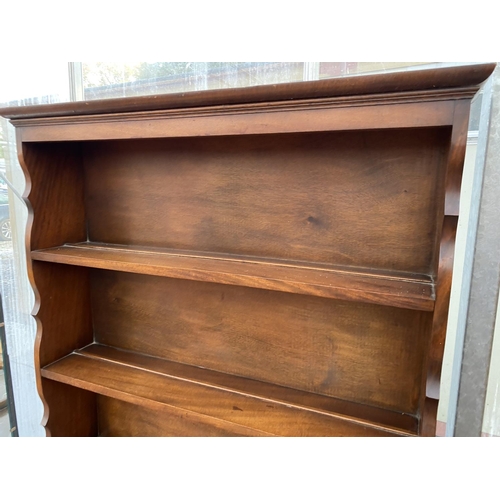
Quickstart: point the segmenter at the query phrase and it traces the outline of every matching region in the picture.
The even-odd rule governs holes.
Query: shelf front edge
[[[417,310],[432,311],[434,307],[434,285],[431,279],[412,279],[410,276],[356,271],[346,268],[314,267],[314,264],[288,265],[284,262],[274,260],[214,257],[197,254],[179,254],[174,251],[168,252],[138,251],[83,244],[73,246],[69,245],[31,252],[31,258],[36,261],[40,261],[140,274],[248,287],[334,299],[355,301]]]
[[[311,393],[304,393],[304,404],[295,400],[301,391],[273,385],[142,355],[97,344],[92,344],[42,368],[43,377],[128,402],[153,408],[170,407],[196,414],[203,418],[214,418],[220,421],[226,421],[228,425],[236,425],[273,435],[336,435],[337,430],[343,436],[358,429],[361,435],[396,436],[415,436],[417,431],[407,430],[350,415],[344,415],[321,407],[315,408],[310,406],[311,401],[333,399]],[[408,426],[414,417],[374,408],[373,412],[383,414],[387,420],[389,414]]]

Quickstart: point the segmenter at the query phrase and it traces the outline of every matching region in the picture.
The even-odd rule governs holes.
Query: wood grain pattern
[[[190,381],[191,383],[214,387],[231,392],[250,395],[263,400],[296,406],[302,408],[331,414],[337,417],[366,423],[370,422],[385,428],[390,428],[411,434],[416,434],[418,427],[417,417],[403,413],[355,403],[339,399],[306,392],[214,371],[143,355],[98,344],[93,344],[75,352],[80,355],[109,361],[169,377]]]
[[[319,265],[314,266],[309,263],[265,258],[238,257],[229,255],[203,252],[169,251],[160,249],[103,244],[84,243],[31,252],[31,256],[33,260],[167,277],[234,285],[330,298],[341,299],[420,310],[432,311],[434,307],[434,284],[431,277],[407,273],[381,272],[360,268]]]
[[[411,413],[416,411],[420,395],[421,366],[431,317],[430,313],[347,302],[249,288],[97,270],[91,270],[92,301],[95,341],[103,344],[165,358],[171,360],[348,400]]]
[[[46,417],[42,422],[45,427],[47,437],[96,437],[98,434],[98,430],[96,394],[73,386],[44,378],[43,381],[43,394],[46,405]]]
[[[425,399],[423,403],[422,436],[435,436],[437,413],[437,404],[439,400],[441,370],[445,344],[453,268],[455,241],[458,218],[453,216],[445,216],[443,226],[437,282],[436,299],[436,305],[433,317],[431,340],[426,363],[427,373],[425,380]]]
[[[37,262],[33,262],[33,272],[39,296],[36,313],[36,318],[39,324],[40,341],[38,345],[37,358],[41,366],[48,364],[91,342],[93,337],[92,321],[90,307],[89,273],[87,269],[79,267]],[[48,331],[50,335],[43,335],[44,330]]]
[[[108,100],[65,103],[59,103],[41,106],[26,106],[0,109],[0,115],[9,118],[18,118],[83,115],[88,114],[105,114],[121,112],[145,111],[227,104],[277,101],[309,98],[316,99],[333,96],[354,96],[384,93],[396,95],[407,91],[424,90],[428,94],[437,89],[447,89],[472,87],[472,91],[490,75],[495,67],[494,63],[469,66],[419,70],[407,72],[398,72],[391,74],[358,75],[332,79],[327,79],[311,82],[288,83],[220,90],[134,97]]]
[[[75,417],[75,408],[79,408],[77,417],[82,420],[81,425],[87,428],[93,428],[96,420],[95,409],[88,405],[89,396],[81,391],[67,391],[60,387],[46,387],[47,383],[39,377],[41,367],[58,359],[91,342],[93,337],[90,303],[88,269],[40,262],[32,262],[32,276],[36,285],[37,295],[36,308],[34,313],[37,324],[37,333],[35,345],[35,365],[38,375],[37,383],[40,395],[44,404],[44,414],[42,422],[49,434],[62,435],[72,426],[78,427],[80,424],[72,422]],[[68,413],[63,413],[66,407]],[[74,400],[70,403],[72,396]]]
[[[285,436],[347,436],[353,433],[368,436],[408,435],[408,433],[400,430],[385,428],[369,422],[364,422],[317,410],[307,409],[302,405],[295,405],[277,400],[258,397],[253,394],[227,390],[226,388],[208,383],[201,383],[182,377],[168,376],[153,369],[145,356],[141,363],[148,368],[142,369],[124,363],[122,358],[119,363],[95,356],[88,357],[82,350],[44,368],[42,372],[45,377],[97,392],[102,395],[109,396],[151,408],[156,408],[163,405],[189,411],[259,431]]]
[[[464,100],[455,102],[454,123],[447,165],[445,196],[445,215],[458,217],[459,213],[461,183],[467,140],[467,135],[469,122],[470,102]]]
[[[104,437],[241,437],[266,437],[275,435],[243,426],[231,423],[185,410],[158,405],[158,409],[125,402],[121,400],[98,395],[99,436]]]
[[[29,212],[27,239],[28,250],[57,246],[65,243],[82,241],[87,239],[83,175],[79,146],[74,144],[34,144],[18,143],[19,159],[26,176],[26,188],[24,196]]]
[[[28,258],[28,276],[35,295],[35,303],[33,311],[37,326],[35,345],[35,362],[37,389],[44,406],[42,422],[48,435],[92,435],[96,433],[95,397],[84,392],[42,380],[40,374],[41,367],[89,343],[92,339],[88,270],[81,268],[71,268],[48,263],[33,262]],[[67,144],[60,147],[53,144],[29,145],[18,142],[18,157],[26,178],[25,200],[28,208],[28,221],[26,233],[27,256],[32,249],[60,244],[71,241],[80,241],[86,237],[83,175],[77,147]],[[73,422],[77,418],[82,421]]]
[[[294,134],[271,137],[203,138],[178,140],[111,142],[89,144],[84,150],[89,240],[96,242],[163,247],[182,250],[205,251],[296,260],[430,274],[437,223],[434,213],[443,202],[444,165],[449,141],[449,129],[322,134]],[[359,234],[370,244],[358,245]]]
[[[268,105],[263,107],[249,106],[236,110],[232,107],[224,107],[211,110],[183,110],[181,114],[174,112],[149,113],[142,115],[127,116],[71,117],[63,119],[44,119],[31,124],[21,123],[15,124],[21,126],[23,141],[28,142],[67,141],[115,139],[170,138],[205,136],[241,136],[261,134],[305,133],[325,131],[413,128],[451,126],[453,119],[453,103],[449,101],[432,101],[428,103],[403,103],[396,106],[380,102],[368,103],[367,107],[347,107],[343,102],[339,108],[335,103],[316,108],[314,102],[307,101],[300,104],[282,104],[283,109],[270,109]]]
[[[451,283],[454,244],[470,101],[482,81],[492,73],[494,65],[473,66],[240,89],[0,110],[16,126],[20,163],[26,175],[28,273],[35,295],[37,385],[44,405],[43,423],[49,436],[195,435],[226,436],[343,436],[434,435]]]
[[[454,123],[446,169],[445,202],[441,236],[437,252],[439,256],[436,289],[436,306],[434,311],[430,345],[426,365],[427,375],[425,379],[425,387],[422,393],[426,396],[422,403],[421,436],[435,436],[442,364],[444,353],[452,279],[455,243],[459,212],[460,192],[467,137],[470,103],[466,101],[457,101],[455,104]]]

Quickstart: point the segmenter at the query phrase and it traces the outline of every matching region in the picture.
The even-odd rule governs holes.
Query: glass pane
[[[153,62],[121,63],[85,62],[82,66],[84,94],[84,100],[143,95],[250,86],[332,78],[364,73],[383,72],[440,65],[440,63],[403,62],[393,63],[371,62],[367,63],[357,62],[345,62],[339,63],[319,62]]]
[[[42,406],[37,393],[34,366],[34,347],[36,324],[31,315],[34,303],[33,293],[27,277],[25,245],[25,234],[27,219],[27,208],[19,196],[24,191],[25,185],[24,175],[17,160],[15,133],[13,126],[3,117],[0,121],[0,203],[0,292],[2,296],[6,342],[8,350],[19,436],[44,436],[44,431],[40,424],[42,417]],[[68,64],[63,62],[58,63],[42,61],[2,62],[2,79],[0,85],[0,106],[17,106],[69,101]]]

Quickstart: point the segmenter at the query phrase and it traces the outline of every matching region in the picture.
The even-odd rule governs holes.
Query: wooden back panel
[[[213,419],[208,423],[201,421],[188,412],[177,410],[173,408],[154,409],[142,407],[108,397],[98,396],[99,435],[105,437],[180,437],[184,436],[197,437],[238,437],[252,435],[249,428],[246,433],[239,430],[228,430],[221,420]]]
[[[113,272],[93,270],[92,275],[92,296],[95,339],[99,343],[276,384],[410,413],[416,413],[421,387],[423,358],[429,337],[430,313],[326,299],[247,288]]]
[[[17,128],[19,159],[26,174],[29,215],[27,249],[34,252],[27,266],[36,299],[37,338],[35,352],[38,389],[44,405],[43,424],[51,435],[429,435],[434,434],[453,262],[453,254],[470,100],[495,66],[477,66],[221,91],[0,110]],[[145,252],[143,247],[173,249],[196,263],[175,274],[166,274],[179,259],[175,252]],[[208,269],[198,269],[205,252],[215,252]],[[97,245],[66,245],[87,240]],[[331,292],[342,285],[343,295]],[[329,296],[317,291],[328,286]]]
[[[444,167],[451,129],[444,128],[256,136],[130,141],[114,141],[85,145],[86,187],[89,240],[100,242],[165,247],[174,249],[207,251],[399,270],[429,274],[433,271],[439,215],[443,202]]]

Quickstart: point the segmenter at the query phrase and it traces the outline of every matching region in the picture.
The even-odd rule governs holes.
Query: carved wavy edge
[[[45,430],[46,438],[51,436],[50,430],[47,426],[50,412],[48,404],[44,396],[42,384],[41,368],[40,363],[40,353],[43,330],[43,326],[38,316],[41,306],[40,294],[36,285],[33,268],[33,262],[31,258],[31,238],[34,220],[34,211],[29,196],[32,189],[32,182],[28,167],[25,159],[23,146],[20,134],[16,130],[16,139],[17,157],[25,178],[25,187],[23,195],[23,199],[26,205],[28,214],[25,232],[25,247],[27,260],[26,264],[28,277],[29,282],[34,295],[34,305],[31,314],[36,323],[36,331],[34,349],[34,357],[35,375],[37,391],[42,403],[43,409],[42,419],[40,424]]]
[[[455,114],[449,155],[447,164],[445,202],[443,213],[443,223],[440,242],[439,264],[437,273],[436,304],[433,318],[424,395],[421,417],[421,435],[434,436],[435,432],[440,379],[448,315],[456,231],[458,220],[458,206],[460,182],[464,163],[469,99],[455,102]],[[35,281],[32,261],[30,256],[31,250],[31,240],[34,218],[33,209],[29,197],[32,187],[31,178],[25,159],[21,134],[16,132],[18,160],[25,176],[26,184],[23,195],[28,211],[25,238],[27,257],[28,278],[35,297],[35,302],[32,313],[37,325],[35,341],[35,366],[37,390],[43,405],[43,415],[41,423],[48,437],[52,434],[47,426],[49,419],[49,408],[43,393],[40,360],[40,353],[43,330],[43,326],[38,316],[41,306],[40,296]]]
[[[456,232],[458,221],[458,216],[444,216],[439,266],[436,289],[436,300],[433,318],[427,366],[424,403],[421,426],[421,434],[425,436],[435,436],[437,420],[437,411],[440,394],[441,373],[447,329],[447,325],[453,268]]]

